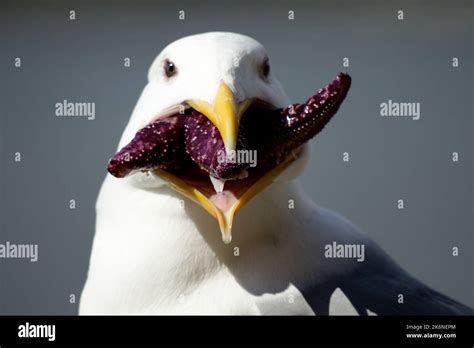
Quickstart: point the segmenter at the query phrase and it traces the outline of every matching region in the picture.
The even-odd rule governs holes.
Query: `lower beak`
[[[215,205],[212,201],[196,188],[190,185],[174,175],[164,170],[159,169],[155,169],[156,174],[167,181],[171,188],[199,204],[212,216],[217,219],[221,231],[222,239],[225,244],[229,244],[232,239],[232,227],[234,218],[236,214],[246,203],[272,183],[275,178],[291,164],[297,158],[290,156],[288,158],[267,173],[245,191],[240,197],[236,198],[228,208],[229,209],[222,210]]]

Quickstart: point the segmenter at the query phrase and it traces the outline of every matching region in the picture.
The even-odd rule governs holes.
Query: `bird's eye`
[[[164,69],[165,75],[169,78],[173,76],[177,73],[177,69],[175,64],[172,62],[168,60],[166,60],[164,65]]]
[[[260,70],[260,74],[263,79],[267,79],[269,75],[270,71],[270,66],[268,58],[266,58],[262,64]]]

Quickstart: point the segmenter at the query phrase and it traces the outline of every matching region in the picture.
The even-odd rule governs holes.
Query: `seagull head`
[[[149,69],[148,82],[133,113],[119,145],[122,150],[109,162],[109,172],[118,177],[142,171],[150,172],[158,179],[163,180],[173,189],[199,204],[218,221],[224,242],[230,243],[232,224],[237,211],[279,177],[289,180],[300,174],[306,159],[306,141],[314,135],[309,134],[321,115],[335,113],[347,90],[339,86],[327,91],[320,106],[318,98],[313,104],[319,111],[304,104],[292,106],[288,97],[274,74],[269,57],[264,47],[254,39],[240,34],[221,32],[214,32],[185,37],[170,44],[158,55]],[[317,112],[320,114],[302,121],[298,117]]]
[[[204,114],[218,129],[227,148],[235,151],[240,119],[251,103],[266,102],[268,107],[277,108],[288,106],[290,102],[280,83],[274,76],[266,50],[260,43],[249,37],[239,34],[223,32],[212,32],[185,37],[170,44],[160,53],[150,67],[148,75],[147,105],[153,106],[152,115],[144,115],[144,123],[177,111],[180,106],[188,105]]]

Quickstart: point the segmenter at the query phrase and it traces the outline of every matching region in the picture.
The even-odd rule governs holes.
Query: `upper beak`
[[[241,117],[253,101],[250,98],[242,102],[238,103],[232,91],[224,81],[221,81],[217,90],[216,95],[212,104],[202,100],[186,100],[187,104],[207,117],[218,129],[223,140],[226,150],[236,150],[239,125]],[[222,212],[216,207],[203,195],[198,191],[192,188],[188,188],[182,192],[188,195],[191,189],[193,198],[197,200],[206,210],[218,220],[224,241],[230,242],[232,222],[238,206],[235,206],[229,211]],[[179,183],[177,188],[183,191],[183,187],[183,183]]]
[[[213,104],[200,100],[187,100],[186,103],[204,115],[216,126],[220,133],[227,151],[232,150],[236,150],[237,139],[240,120],[243,114],[251,104],[252,100],[248,99],[239,103],[237,102],[233,93],[227,84],[223,81],[221,81],[218,88]]]

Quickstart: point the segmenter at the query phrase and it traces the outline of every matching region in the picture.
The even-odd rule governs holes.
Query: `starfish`
[[[116,177],[124,177],[136,170],[152,170],[157,168],[174,173],[190,172],[204,174],[222,180],[238,180],[249,176],[248,170],[260,171],[269,169],[281,163],[302,145],[318,134],[333,117],[344,99],[350,87],[351,79],[347,74],[340,73],[333,81],[313,95],[304,103],[290,105],[286,108],[276,109],[263,108],[257,105],[249,107],[242,117],[239,128],[236,151],[257,151],[259,157],[257,168],[251,168],[249,163],[235,161],[226,149],[218,128],[203,114],[191,108],[186,109],[184,113],[171,115],[153,122],[137,132],[133,140],[111,158],[107,170]]]

